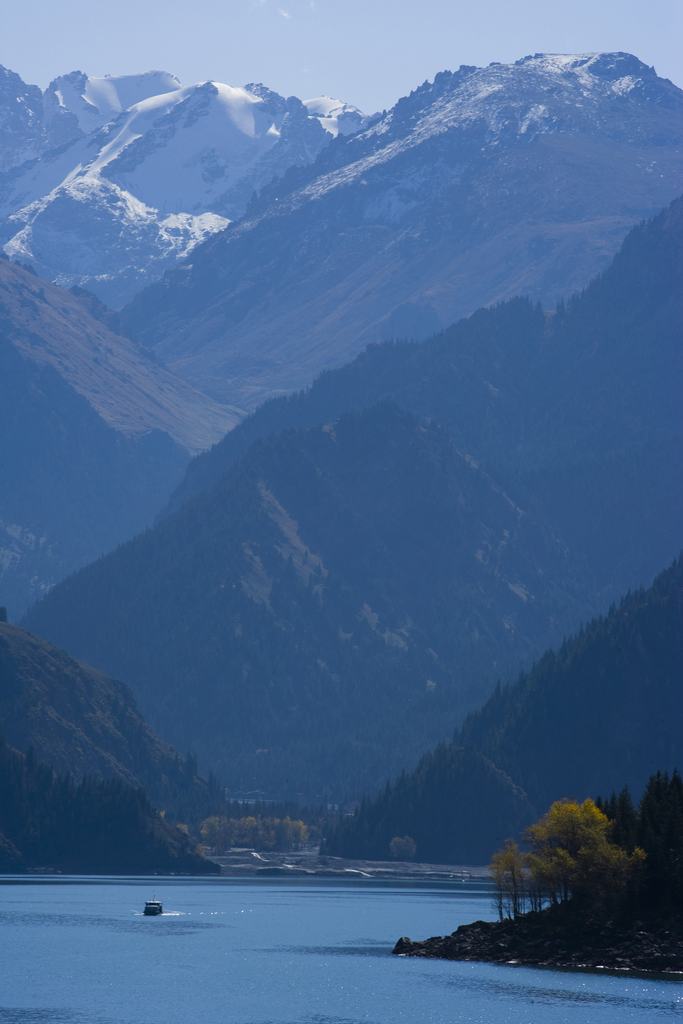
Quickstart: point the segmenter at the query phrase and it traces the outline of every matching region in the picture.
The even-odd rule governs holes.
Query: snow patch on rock
[[[366,127],[370,120],[356,108],[326,96],[303,103],[295,97],[285,99],[259,83],[237,88],[209,81],[185,87],[168,72],[152,71],[137,75],[90,78],[79,70],[55,79],[44,93],[0,68],[0,138],[15,155],[2,155],[7,173],[0,175],[0,243],[9,257],[31,263],[40,273],[61,283],[87,286],[109,305],[120,306],[174,263],[184,259],[196,244],[243,214],[252,195],[292,166],[309,164],[336,134],[350,135]],[[18,103],[23,116],[13,116]]]

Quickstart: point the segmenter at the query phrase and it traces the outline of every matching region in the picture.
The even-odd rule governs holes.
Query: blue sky
[[[619,49],[634,53],[683,88],[683,4],[678,0],[577,0],[573,2],[489,0],[465,3],[460,0],[168,0],[69,0],[23,3],[7,1],[3,4],[0,63],[19,73],[24,80],[45,87],[54,76],[78,69],[92,76],[133,73],[154,68],[171,71],[185,84],[211,79],[237,85],[259,81],[282,94],[306,98],[326,93],[356,104],[368,113],[392,106],[397,99],[440,70],[454,70],[461,64],[485,65],[493,61],[510,62],[534,52],[584,52]]]

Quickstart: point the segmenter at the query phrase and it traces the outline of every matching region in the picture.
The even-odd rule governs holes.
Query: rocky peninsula
[[[596,968],[664,973],[683,973],[683,935],[677,928],[636,922],[626,928],[610,923],[585,925],[573,915],[562,912],[567,908],[551,908],[538,912],[530,912],[517,918],[494,922],[479,921],[461,926],[451,935],[416,941],[401,937],[392,951],[395,955],[466,961],[474,961],[568,968]]]

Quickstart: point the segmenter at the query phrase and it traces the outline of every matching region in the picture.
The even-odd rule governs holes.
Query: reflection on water
[[[392,957],[390,952],[399,934],[419,938],[451,932],[461,923],[492,917],[490,895],[482,885],[401,885],[294,880],[80,879],[23,879],[0,883],[0,1023],[5,1024],[221,1024],[527,1024],[652,1024],[683,1019],[683,987],[679,980]],[[160,917],[144,917],[141,909],[153,888],[169,911]]]

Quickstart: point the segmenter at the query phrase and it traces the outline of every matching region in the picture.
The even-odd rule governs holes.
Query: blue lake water
[[[452,932],[461,923],[492,917],[490,894],[476,885],[448,886],[237,880],[3,879],[0,883],[0,1023],[7,1024],[360,1024],[589,1024],[683,1022],[683,985],[677,981],[621,975],[409,959],[389,955],[401,933],[414,939]],[[155,893],[168,913],[158,918],[143,918],[141,908]]]

